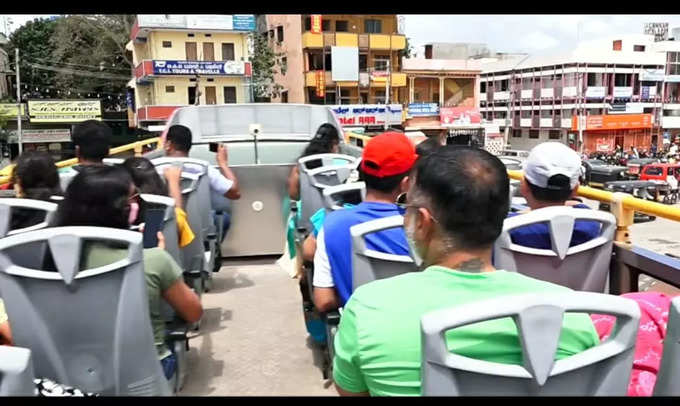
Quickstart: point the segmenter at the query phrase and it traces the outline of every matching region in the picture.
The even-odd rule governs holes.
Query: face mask
[[[131,202],[130,205],[130,210],[128,219],[128,223],[131,225],[134,223],[137,218],[139,211],[139,204],[136,202]]]
[[[418,268],[422,268],[421,267],[423,263],[423,259],[418,252],[414,236],[415,232],[408,224],[405,228],[406,237],[408,245],[409,250],[409,254]]]

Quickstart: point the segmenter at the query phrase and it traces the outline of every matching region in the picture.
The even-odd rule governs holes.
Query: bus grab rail
[[[629,227],[633,225],[634,215],[636,211],[655,216],[675,221],[680,221],[680,208],[660,203],[637,198],[629,194],[618,192],[609,192],[580,185],[576,193],[580,196],[601,202],[608,203],[611,205],[611,211],[615,216],[617,220],[617,228],[615,241],[627,244],[631,243],[629,231]],[[349,132],[345,132],[345,139],[350,144],[352,139],[356,139],[356,145],[361,146],[372,137]],[[508,170],[508,174],[511,179],[521,180],[523,176],[522,171],[514,170]]]
[[[143,147],[147,145],[157,143],[157,149],[162,148],[160,136],[139,141],[117,147],[111,148],[109,152],[109,156],[132,150],[136,157],[142,156]],[[69,167],[78,164],[78,159],[76,158],[60,161],[54,164],[59,168]],[[2,176],[0,179],[0,185],[8,183],[10,180],[10,176]]]

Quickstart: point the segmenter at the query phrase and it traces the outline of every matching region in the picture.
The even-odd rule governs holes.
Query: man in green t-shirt
[[[407,195],[398,198],[405,210],[404,221],[407,238],[412,254],[425,270],[373,282],[360,287],[353,293],[344,309],[338,333],[335,338],[334,381],[340,395],[420,395],[421,342],[420,321],[422,315],[434,310],[503,296],[542,292],[564,292],[570,289],[514,273],[494,269],[491,259],[492,245],[501,232],[508,211],[509,181],[503,162],[484,150],[446,146],[418,160]],[[463,356],[498,363],[521,364],[522,352],[515,324],[509,317],[470,325],[447,332],[446,337],[449,350]],[[588,314],[565,314],[563,328],[555,359],[562,359],[597,345],[599,338]]]

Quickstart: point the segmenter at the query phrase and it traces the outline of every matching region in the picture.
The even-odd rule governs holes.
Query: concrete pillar
[[[415,77],[410,77],[408,78],[409,82],[409,104],[414,103],[414,87]]]
[[[439,79],[439,103],[440,107],[443,107],[444,101],[444,79],[445,78],[441,77]]]

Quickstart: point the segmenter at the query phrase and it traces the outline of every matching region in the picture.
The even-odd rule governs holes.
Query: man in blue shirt
[[[577,208],[590,209],[586,205],[571,200],[576,194],[579,184],[579,179],[581,168],[581,160],[575,151],[563,144],[556,142],[545,142],[533,148],[525,164],[524,177],[520,185],[520,190],[532,211],[544,207],[565,205]],[[547,224],[540,223],[515,229],[510,233],[512,242],[523,246],[540,249],[551,249],[550,231]],[[570,246],[580,245],[600,235],[600,223],[584,220],[575,222],[573,233]],[[509,213],[508,217],[523,214],[519,213]]]
[[[351,226],[375,219],[404,214],[394,202],[399,194],[406,191],[408,187],[408,175],[417,158],[414,145],[403,133],[387,132],[372,138],[366,145],[363,151],[360,169],[366,186],[366,196],[364,201],[355,207],[336,211],[327,215],[317,237],[317,245],[314,257],[314,301],[318,311],[325,312],[344,306],[352,292],[352,249],[350,233]],[[408,255],[409,252],[404,230],[400,228],[387,230],[366,236],[367,248],[391,254]]]

